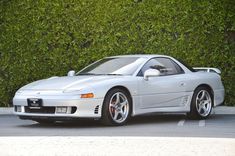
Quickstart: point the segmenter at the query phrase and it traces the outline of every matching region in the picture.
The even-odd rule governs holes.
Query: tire
[[[211,113],[213,105],[213,96],[210,89],[206,88],[208,87],[198,87],[194,92],[191,103],[190,112],[186,115],[191,119],[205,119],[209,117]]]
[[[55,123],[55,121],[43,119],[35,119],[37,120],[33,120],[41,124],[45,124],[43,125],[47,124],[51,124]]]
[[[124,90],[122,89],[117,88],[110,90],[105,97],[103,104],[102,111],[102,116],[101,121],[104,125],[113,126],[119,126],[123,125],[127,122],[130,117],[131,111],[131,98],[129,94]]]

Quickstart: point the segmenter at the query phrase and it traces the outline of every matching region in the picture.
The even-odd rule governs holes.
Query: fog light
[[[22,112],[21,106],[15,106],[15,111],[18,112]]]
[[[67,113],[67,107],[56,107],[56,113]]]

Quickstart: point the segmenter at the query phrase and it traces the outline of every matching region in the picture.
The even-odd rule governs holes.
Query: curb
[[[233,115],[231,114],[235,115],[235,107],[227,106],[219,106],[215,108],[214,109],[212,114],[227,115]],[[0,115],[9,115],[13,114],[13,107],[0,107]]]
[[[214,110],[214,114],[229,115],[233,115],[231,114],[235,115],[235,107],[229,106],[217,106],[219,107],[215,107]]]
[[[13,114],[13,107],[0,107],[0,115],[8,115]]]

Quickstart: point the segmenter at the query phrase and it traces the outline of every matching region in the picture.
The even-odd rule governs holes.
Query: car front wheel
[[[108,92],[104,100],[102,112],[102,123],[106,125],[122,125],[126,123],[130,115],[131,106],[131,102],[130,95],[125,91],[121,89],[117,88],[116,89],[112,89],[112,90]]]

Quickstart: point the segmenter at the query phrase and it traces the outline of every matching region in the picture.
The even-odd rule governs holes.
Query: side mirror
[[[149,69],[145,71],[144,76],[144,80],[146,80],[147,81],[149,77],[155,77],[160,76],[160,71],[156,69]]]
[[[75,72],[76,71],[72,70],[68,72],[67,75],[68,76],[75,76]]]

